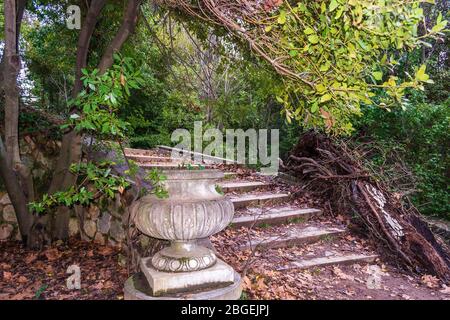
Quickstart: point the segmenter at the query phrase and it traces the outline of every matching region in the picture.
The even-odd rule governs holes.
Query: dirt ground
[[[119,263],[123,260],[119,249],[71,239],[67,245],[56,245],[39,252],[32,251],[24,249],[19,242],[6,242],[0,243],[0,300],[45,299],[65,300],[70,299],[123,299],[123,285],[127,277],[127,269]],[[72,275],[66,271],[70,265],[79,265],[81,275],[81,290],[69,290],[66,285],[66,279]]]
[[[124,259],[119,249],[71,239],[68,245],[57,245],[39,252],[26,250],[17,242],[0,242],[0,300],[19,299],[49,299],[53,300],[78,299],[105,299],[119,300],[123,299],[123,284],[128,276],[127,268],[121,263]],[[262,253],[248,269],[244,281],[244,299],[405,299],[450,299],[450,288],[444,286],[431,276],[422,277],[402,274],[390,267],[378,262],[376,264],[382,272],[380,289],[367,289],[368,266],[358,264],[336,267],[331,266],[314,270],[289,270],[275,271],[281,265],[279,259],[283,259],[294,251],[290,250],[275,249]],[[238,270],[242,271],[250,252],[236,253],[226,246],[217,246],[222,256]],[[66,269],[73,264],[79,265],[81,272],[81,290],[69,290],[66,285],[66,281],[69,276]],[[296,250],[308,250],[304,246]],[[278,259],[272,259],[276,255]]]
[[[408,274],[395,267],[387,265],[378,259],[373,263],[369,264],[365,263],[340,266],[329,266],[304,270],[292,268],[290,263],[303,257],[323,256],[326,252],[352,253],[357,249],[358,253],[367,254],[375,254],[369,243],[361,239],[348,235],[340,239],[329,240],[325,239],[312,244],[306,244],[296,247],[267,249],[253,253],[249,250],[245,251],[238,251],[231,249],[247,238],[244,228],[237,230],[229,229],[214,237],[213,242],[223,259],[233,266],[237,271],[244,275],[245,299],[290,299],[313,300],[365,300],[369,299],[388,300],[450,300],[450,288],[431,275],[422,275]],[[374,273],[378,280],[374,284]]]

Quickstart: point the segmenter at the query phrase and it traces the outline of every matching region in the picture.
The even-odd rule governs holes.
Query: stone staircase
[[[299,208],[295,203],[292,196],[288,193],[269,190],[278,182],[259,181],[236,179],[236,174],[233,179],[224,180],[220,185],[223,191],[229,195],[235,206],[236,214],[230,227],[237,228],[243,227],[251,229],[255,235],[251,236],[249,240],[239,245],[237,250],[249,250],[265,251],[265,255],[261,255],[261,259],[276,253],[276,249],[283,248],[287,250],[293,247],[316,243],[322,241],[332,242],[348,234],[347,230],[343,227],[334,223],[324,223],[320,221],[310,221],[321,216],[322,210],[313,208]],[[330,265],[338,265],[358,263],[370,263],[375,261],[377,255],[372,253],[362,254],[355,248],[355,252],[341,251],[338,246],[337,250],[310,253],[309,257],[297,256],[288,265],[277,268],[276,270],[317,268]]]
[[[281,262],[273,267],[277,270],[288,270],[318,268],[330,265],[337,265],[374,262],[378,256],[372,252],[365,252],[356,248],[349,248],[339,243],[348,233],[346,228],[324,218],[320,219],[322,213],[321,209],[300,207],[290,193],[279,187],[280,183],[254,173],[243,177],[237,172],[225,172],[225,176],[219,185],[222,192],[229,196],[235,207],[236,213],[230,228],[246,228],[250,235],[249,237],[242,237],[242,241],[238,240],[237,247],[232,249],[243,251],[248,250],[265,252],[258,258],[275,260],[279,259],[279,250],[286,250],[285,254],[290,257],[289,263]],[[215,168],[214,163],[197,163],[191,159],[186,159],[174,161],[170,158],[170,150],[163,148],[149,150],[129,149],[125,150],[128,158],[135,161],[142,167],[146,169],[156,168],[165,170],[186,168],[186,163],[193,166],[200,165],[204,168]],[[298,254],[296,249],[306,245],[311,247],[307,253]],[[315,245],[327,242],[332,249],[324,250],[322,245]],[[220,169],[227,170],[226,165],[221,165]]]

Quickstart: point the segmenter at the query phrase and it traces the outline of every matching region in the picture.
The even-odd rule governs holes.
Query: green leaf
[[[339,4],[336,0],[332,0],[330,3],[329,7],[329,11],[331,12],[335,10],[339,5]]]
[[[319,109],[319,107],[317,103],[314,103],[311,107],[311,111],[312,113],[316,113]]]
[[[331,65],[329,65],[331,64],[327,62],[327,63],[321,65],[319,70],[322,72],[325,72],[329,70]]]
[[[416,73],[416,75],[415,75],[417,80],[420,81],[424,82],[429,80],[429,75],[426,74],[426,64],[422,65]]]
[[[331,94],[327,93],[328,94],[323,95],[320,100],[321,103],[327,102],[328,101],[332,99],[332,98]]]
[[[308,37],[308,41],[312,44],[317,44],[319,41],[319,37],[316,35],[311,35]]]
[[[304,30],[304,32],[307,36],[308,35],[314,34],[315,32],[312,28],[308,27]]]
[[[382,80],[383,74],[382,72],[376,71],[377,72],[373,72],[372,74],[375,80],[379,81]]]
[[[277,21],[279,25],[280,24],[285,24],[286,22],[286,11],[282,10],[281,11]]]
[[[291,50],[290,52],[289,50],[289,54],[292,58],[293,57],[297,56],[299,52],[296,50]]]

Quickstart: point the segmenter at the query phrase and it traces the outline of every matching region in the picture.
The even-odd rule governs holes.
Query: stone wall
[[[69,225],[69,230],[70,236],[79,236],[85,240],[92,240],[102,244],[110,243],[114,245],[125,241],[125,230],[124,225],[128,219],[119,201],[111,201],[111,203],[103,208],[93,205],[84,209],[73,210]],[[16,215],[7,193],[3,192],[0,195],[0,241],[5,240],[21,240],[18,228]]]
[[[48,139],[48,135],[36,133],[23,136],[19,141],[20,145],[21,158],[23,162],[31,171],[34,178],[35,188],[39,189],[48,185],[49,177],[55,162],[60,146],[60,142]],[[1,182],[0,195],[0,240],[9,240],[13,239],[20,240],[20,234],[18,229],[16,215],[13,207],[2,183]]]
[[[120,203],[120,199],[118,198],[114,201],[106,201],[102,204],[76,210],[73,210],[69,225],[69,231],[71,236],[80,236],[82,239],[95,241],[102,244],[117,244],[125,241],[125,229],[122,222],[128,220]],[[20,140],[22,161],[32,170],[35,181],[36,187],[46,188],[49,182],[49,178],[57,156],[60,143],[53,141],[42,135],[38,136],[27,135]],[[21,240],[20,233],[18,229],[16,214],[8,195],[5,190],[0,190],[0,241],[9,240]]]
[[[16,215],[13,207],[11,204],[9,197],[5,192],[0,195],[0,240],[7,240],[14,239],[19,240],[21,239],[20,234],[18,231]]]
[[[101,244],[111,244],[113,245],[121,243],[125,240],[126,235],[124,225],[126,225],[127,217],[124,213],[126,211],[121,207],[119,199],[115,201],[111,201],[106,205],[91,205],[89,208],[74,210],[78,214],[73,214],[70,220],[69,226],[70,236],[79,236],[85,240],[91,240]]]

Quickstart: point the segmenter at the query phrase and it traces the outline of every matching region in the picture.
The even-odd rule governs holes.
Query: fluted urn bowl
[[[168,192],[168,198],[161,199],[152,194],[142,198],[135,208],[135,223],[138,229],[148,236],[160,239],[170,240],[171,245],[156,253],[152,259],[152,266],[158,270],[168,272],[184,272],[195,271],[207,268],[215,264],[217,259],[213,251],[196,243],[197,239],[206,238],[224,229],[232,220],[234,213],[234,206],[228,198],[216,191],[216,181],[224,176],[223,172],[216,170],[168,170],[163,173],[167,178],[163,183],[165,188]]]

